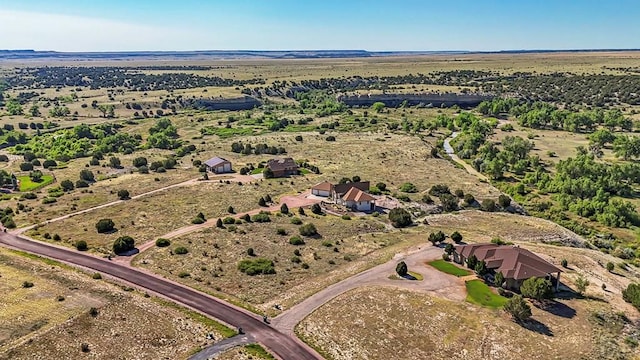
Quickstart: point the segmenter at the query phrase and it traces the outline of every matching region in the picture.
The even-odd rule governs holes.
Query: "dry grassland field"
[[[29,259],[8,250],[0,249],[0,269],[2,298],[0,316],[0,359],[50,359],[119,358],[156,359],[160,358],[185,359],[195,350],[212,342],[206,339],[207,332],[213,334],[215,339],[221,339],[222,335],[217,329],[201,322],[184,310],[166,306],[156,298],[146,298],[137,292],[125,292],[119,287],[98,279],[92,279],[89,275],[36,260]],[[81,344],[88,344],[89,351],[85,353],[81,348]],[[34,286],[25,288],[23,282],[31,282]]]
[[[136,264],[159,274],[207,291],[221,293],[258,307],[266,303],[289,303],[288,298],[298,298],[306,283],[313,282],[333,272],[341,272],[350,267],[351,263],[376,250],[393,244],[396,240],[379,231],[384,230],[384,225],[372,219],[360,218],[345,220],[332,216],[296,216],[305,224],[314,224],[319,235],[314,237],[300,236],[299,230],[302,225],[291,224],[292,217],[272,215],[269,223],[244,223],[240,225],[227,225],[225,229],[212,228],[173,239],[170,247],[151,249],[136,258]],[[241,260],[258,258],[273,259],[275,274],[250,276],[239,271],[237,265]],[[301,245],[292,245],[289,239],[299,235],[305,242]],[[175,254],[175,249],[181,246],[187,248],[189,252],[184,255]],[[248,256],[248,248],[253,249],[254,256]],[[285,235],[278,235],[278,228],[283,230]]]
[[[0,193],[0,220],[12,233],[72,249],[84,240],[91,256],[114,256],[114,240],[130,235],[141,252],[134,256],[116,255],[114,263],[134,267],[214,296],[258,314],[284,319],[271,325],[286,333],[293,331],[328,359],[639,359],[639,311],[623,298],[623,290],[640,280],[640,172],[638,63],[640,52],[591,52],[585,53],[440,55],[360,58],[355,59],[60,61],[0,62],[0,77],[6,76],[8,85],[32,80],[24,69],[52,67],[41,83],[7,86],[0,112],[0,184],[10,188],[13,174],[24,180],[22,189]],[[83,274],[0,250],[0,359],[66,358],[183,359],[208,344],[207,332],[217,340],[230,331],[164,302]],[[502,240],[535,252],[563,270],[559,295],[549,308],[531,300],[532,320],[519,324],[498,306],[488,308],[466,301],[466,280],[475,279],[474,273],[456,278],[426,264],[443,256],[427,239],[438,230],[448,238],[457,230],[467,244]],[[494,91],[497,98],[474,107],[428,103],[347,105],[338,95],[446,93],[486,95]],[[379,212],[360,213],[309,195],[315,183],[359,180],[370,182]],[[72,79],[78,68],[95,81],[111,71],[138,79],[137,85],[97,88],[54,83],[60,78]],[[266,161],[289,156],[305,167],[300,175],[272,179],[261,172]],[[207,110],[199,103],[247,96],[263,104],[247,110]],[[250,344],[219,354],[218,359],[270,359],[269,354]],[[412,271],[425,278],[411,282],[393,273],[399,259],[424,254],[430,259],[411,258]],[[207,172],[202,163],[215,156],[231,161],[234,172],[220,175]],[[96,222],[111,218],[116,231],[97,233]],[[239,219],[269,209],[269,222]],[[507,301],[491,286],[485,300]],[[307,223],[316,226],[318,235],[300,234]],[[583,296],[576,293],[582,277],[590,282]],[[312,203],[322,203],[324,215],[313,214]],[[97,181],[78,182],[88,169]],[[337,297],[314,303],[331,290]],[[166,237],[170,245],[155,246],[156,239]],[[287,214],[280,212],[282,202],[292,203]],[[18,100],[25,114],[13,115]],[[286,318],[305,319],[296,327]],[[367,286],[351,285],[367,276]],[[44,161],[55,159],[57,164],[44,168]],[[89,343],[89,353],[82,353],[81,343]],[[214,76],[226,81],[211,87]],[[23,288],[22,281],[32,281],[36,286]],[[259,205],[267,194],[273,201]],[[30,114],[36,104],[41,115]],[[194,219],[201,212],[206,223]],[[130,198],[119,199],[125,189]]]

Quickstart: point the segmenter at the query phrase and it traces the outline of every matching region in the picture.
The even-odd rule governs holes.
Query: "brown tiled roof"
[[[369,191],[370,187],[370,182],[366,181],[368,182],[351,182],[343,184],[340,184],[334,185],[334,190],[336,194],[340,195],[345,194],[350,190],[355,187],[356,188],[363,191]]]
[[[266,163],[267,167],[271,169],[273,171],[282,171],[286,170],[297,169],[298,167],[294,160],[291,158],[283,158],[279,159],[271,159]]]
[[[455,246],[455,252],[462,255],[465,259],[474,254],[479,261],[485,261],[487,268],[492,269],[503,274],[505,278],[512,278],[517,280],[521,280],[533,277],[544,277],[548,274],[553,273],[562,272],[562,270],[530,251],[517,246],[488,244],[472,244],[470,245],[461,245]]]
[[[326,191],[331,191],[331,190],[333,186],[332,184],[326,181],[319,183],[312,187],[313,190]]]
[[[353,187],[341,198],[345,201],[366,202],[374,201],[375,199],[374,197],[355,187]]]

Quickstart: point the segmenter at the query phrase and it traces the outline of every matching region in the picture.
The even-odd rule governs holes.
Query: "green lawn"
[[[43,175],[41,182],[33,182],[28,175],[23,176],[16,176],[20,183],[19,190],[23,192],[32,191],[41,188],[50,184],[54,182],[54,177],[51,175]]]
[[[469,275],[472,273],[468,270],[462,269],[451,263],[441,259],[439,260],[432,261],[428,263],[428,264],[442,272],[453,275],[459,277]]]
[[[506,303],[508,299],[493,292],[490,287],[480,280],[472,280],[465,283],[468,294],[466,300],[471,303],[487,307],[494,308],[501,308]]]
[[[254,168],[256,169],[252,170],[250,174],[253,175],[259,174],[263,173],[263,172],[265,168]]]

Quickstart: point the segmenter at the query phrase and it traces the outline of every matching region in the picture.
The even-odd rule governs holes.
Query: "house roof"
[[[488,244],[472,244],[470,245],[461,245],[455,246],[455,252],[467,258],[473,255],[480,261],[485,261],[487,268],[492,269],[503,274],[505,278],[509,278],[521,280],[533,277],[544,277],[548,274],[553,273],[562,272],[562,270],[530,251],[517,246]]]
[[[341,184],[334,185],[333,189],[334,189],[335,193],[339,195],[346,194],[347,192],[353,188],[356,188],[362,191],[369,191],[370,187],[370,182],[366,181],[367,182],[352,182]]]
[[[293,158],[278,158],[276,159],[271,159],[267,162],[266,166],[272,170],[273,171],[281,171],[286,170],[297,169],[298,167]]]
[[[225,163],[229,163],[229,161],[223,158],[218,157],[214,157],[204,162],[205,165],[211,167],[219,166],[220,165]]]
[[[364,202],[368,202],[376,200],[374,197],[355,187],[353,187],[341,198],[346,201]]]
[[[334,187],[333,186],[330,182],[324,181],[313,186],[312,188],[313,190],[326,191],[332,191],[330,190]]]

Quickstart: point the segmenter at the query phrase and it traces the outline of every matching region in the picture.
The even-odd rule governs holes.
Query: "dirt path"
[[[283,333],[263,322],[261,318],[250,312],[188,287],[152,274],[73,250],[60,248],[22,236],[0,232],[0,245],[53,259],[79,267],[96,271],[154,293],[204,314],[211,318],[234,327],[242,327],[246,333],[252,336],[281,359],[317,360],[323,358],[293,335]]]
[[[147,192],[133,196],[128,200],[118,200],[99,205],[93,207],[68,214],[52,219],[44,221],[43,223],[35,224],[13,230],[11,233],[18,235],[32,229],[37,226],[51,223],[67,219],[71,217],[91,212],[97,210],[116,205],[126,201],[129,201],[138,199],[174,188],[180,187],[191,186],[199,183],[208,182],[228,181],[248,183],[257,179],[250,176],[235,174],[223,174],[221,175],[214,175],[210,176],[209,180],[193,179],[170,185]]]
[[[441,258],[443,251],[440,247],[427,245],[411,249],[404,253],[396,254],[393,259],[385,263],[360,273],[330,286],[306,299],[300,303],[287,310],[272,320],[272,324],[282,332],[292,334],[296,325],[315,310],[332,299],[343,293],[358,287],[372,285],[379,285],[403,288],[430,293],[450,300],[463,301],[466,297],[466,292],[464,282],[454,276],[443,273],[426,264],[429,261]],[[396,280],[389,279],[390,275],[395,274],[395,266],[400,261],[405,261],[411,271],[418,272],[424,276],[424,281]]]
[[[278,203],[269,207],[264,207],[245,212],[232,215],[233,218],[238,219],[247,214],[251,216],[259,213],[263,211],[275,212],[280,210],[282,204],[286,204],[290,209],[308,206],[321,202],[323,200],[310,196],[310,191],[307,191],[295,196],[283,196]],[[168,239],[179,237],[202,229],[215,226],[218,218],[212,218],[203,223],[191,225],[180,228],[158,237]],[[155,245],[156,237],[137,247],[139,251],[138,255],[147,250]],[[128,264],[131,264],[134,257],[123,257]]]
[[[469,164],[458,157],[455,152],[453,148],[450,144],[450,141],[456,138],[460,134],[457,132],[453,132],[450,137],[446,138],[443,146],[446,153],[448,155],[452,158],[451,159],[460,165],[469,173],[477,177],[482,180],[489,182],[489,179],[484,175],[479,172]]]

